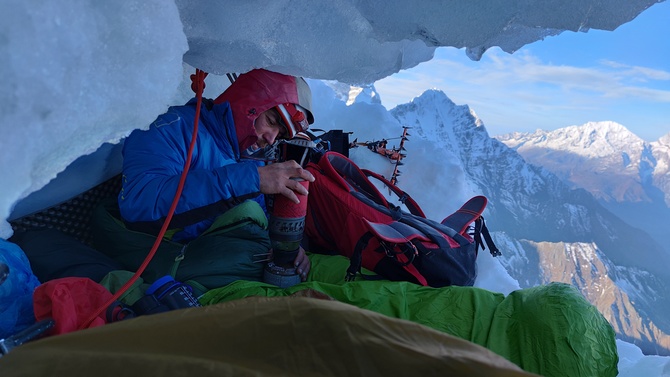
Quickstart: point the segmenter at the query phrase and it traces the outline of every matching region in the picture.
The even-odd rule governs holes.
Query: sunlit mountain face
[[[608,319],[621,339],[637,344],[645,353],[670,355],[670,320],[664,315],[670,308],[670,302],[663,293],[668,289],[670,254],[662,246],[664,234],[653,236],[654,230],[648,220],[654,216],[658,219],[657,231],[668,218],[663,211],[667,197],[668,137],[652,143],[645,142],[618,124],[611,122],[593,123],[551,132],[538,131],[532,134],[513,134],[492,138],[474,111],[467,106],[456,106],[442,91],[428,91],[408,104],[398,106],[390,112],[402,125],[411,127],[415,136],[434,143],[441,154],[439,159],[461,171],[464,185],[489,197],[487,223],[504,254],[501,260],[511,275],[524,287],[560,280],[575,285]],[[654,211],[641,215],[641,207]],[[448,186],[449,177],[445,177],[443,184]]]

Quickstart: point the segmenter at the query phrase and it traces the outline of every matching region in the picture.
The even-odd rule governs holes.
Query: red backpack
[[[317,162],[310,162],[306,167],[317,179],[310,184],[305,230],[309,250],[313,252],[342,254],[352,260],[345,279],[352,280],[363,267],[389,280],[405,280],[426,286],[441,287],[450,285],[473,286],[476,276],[475,261],[480,244],[485,249],[481,236],[485,239],[493,256],[501,255],[493,243],[481,215],[487,203],[485,196],[475,196],[440,223],[426,218],[418,204],[407,194],[378,174],[359,168],[353,161],[339,153],[328,150]],[[367,177],[372,177],[381,181],[395,193],[410,212],[404,211],[390,203],[386,199]],[[467,231],[474,222],[473,236]]]

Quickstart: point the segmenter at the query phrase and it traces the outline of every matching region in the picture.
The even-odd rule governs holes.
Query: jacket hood
[[[215,105],[228,101],[232,110],[240,151],[245,150],[258,140],[253,125],[257,117],[266,110],[283,103],[291,103],[300,105],[307,110],[308,123],[312,124],[314,120],[312,112],[312,101],[311,90],[303,78],[278,73],[262,69],[255,69],[239,76],[236,81],[214,100]]]

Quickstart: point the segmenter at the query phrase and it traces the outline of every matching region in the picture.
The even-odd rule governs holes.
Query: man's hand
[[[296,192],[302,195],[308,195],[307,189],[297,181],[290,178],[301,178],[310,182],[315,180],[314,176],[308,171],[304,169],[295,161],[288,161],[280,163],[275,163],[258,168],[260,180],[260,191],[264,194],[280,194],[285,196],[295,203],[301,203],[298,198]]]
[[[294,262],[294,265],[298,274],[300,274],[302,281],[306,281],[309,272],[311,267],[310,260],[306,255],[304,250],[301,246]]]

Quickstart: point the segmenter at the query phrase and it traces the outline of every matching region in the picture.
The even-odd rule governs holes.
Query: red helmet
[[[284,103],[276,106],[278,112],[281,120],[287,131],[287,139],[290,139],[294,137],[300,132],[306,131],[309,126],[306,109],[299,105],[291,103]]]

